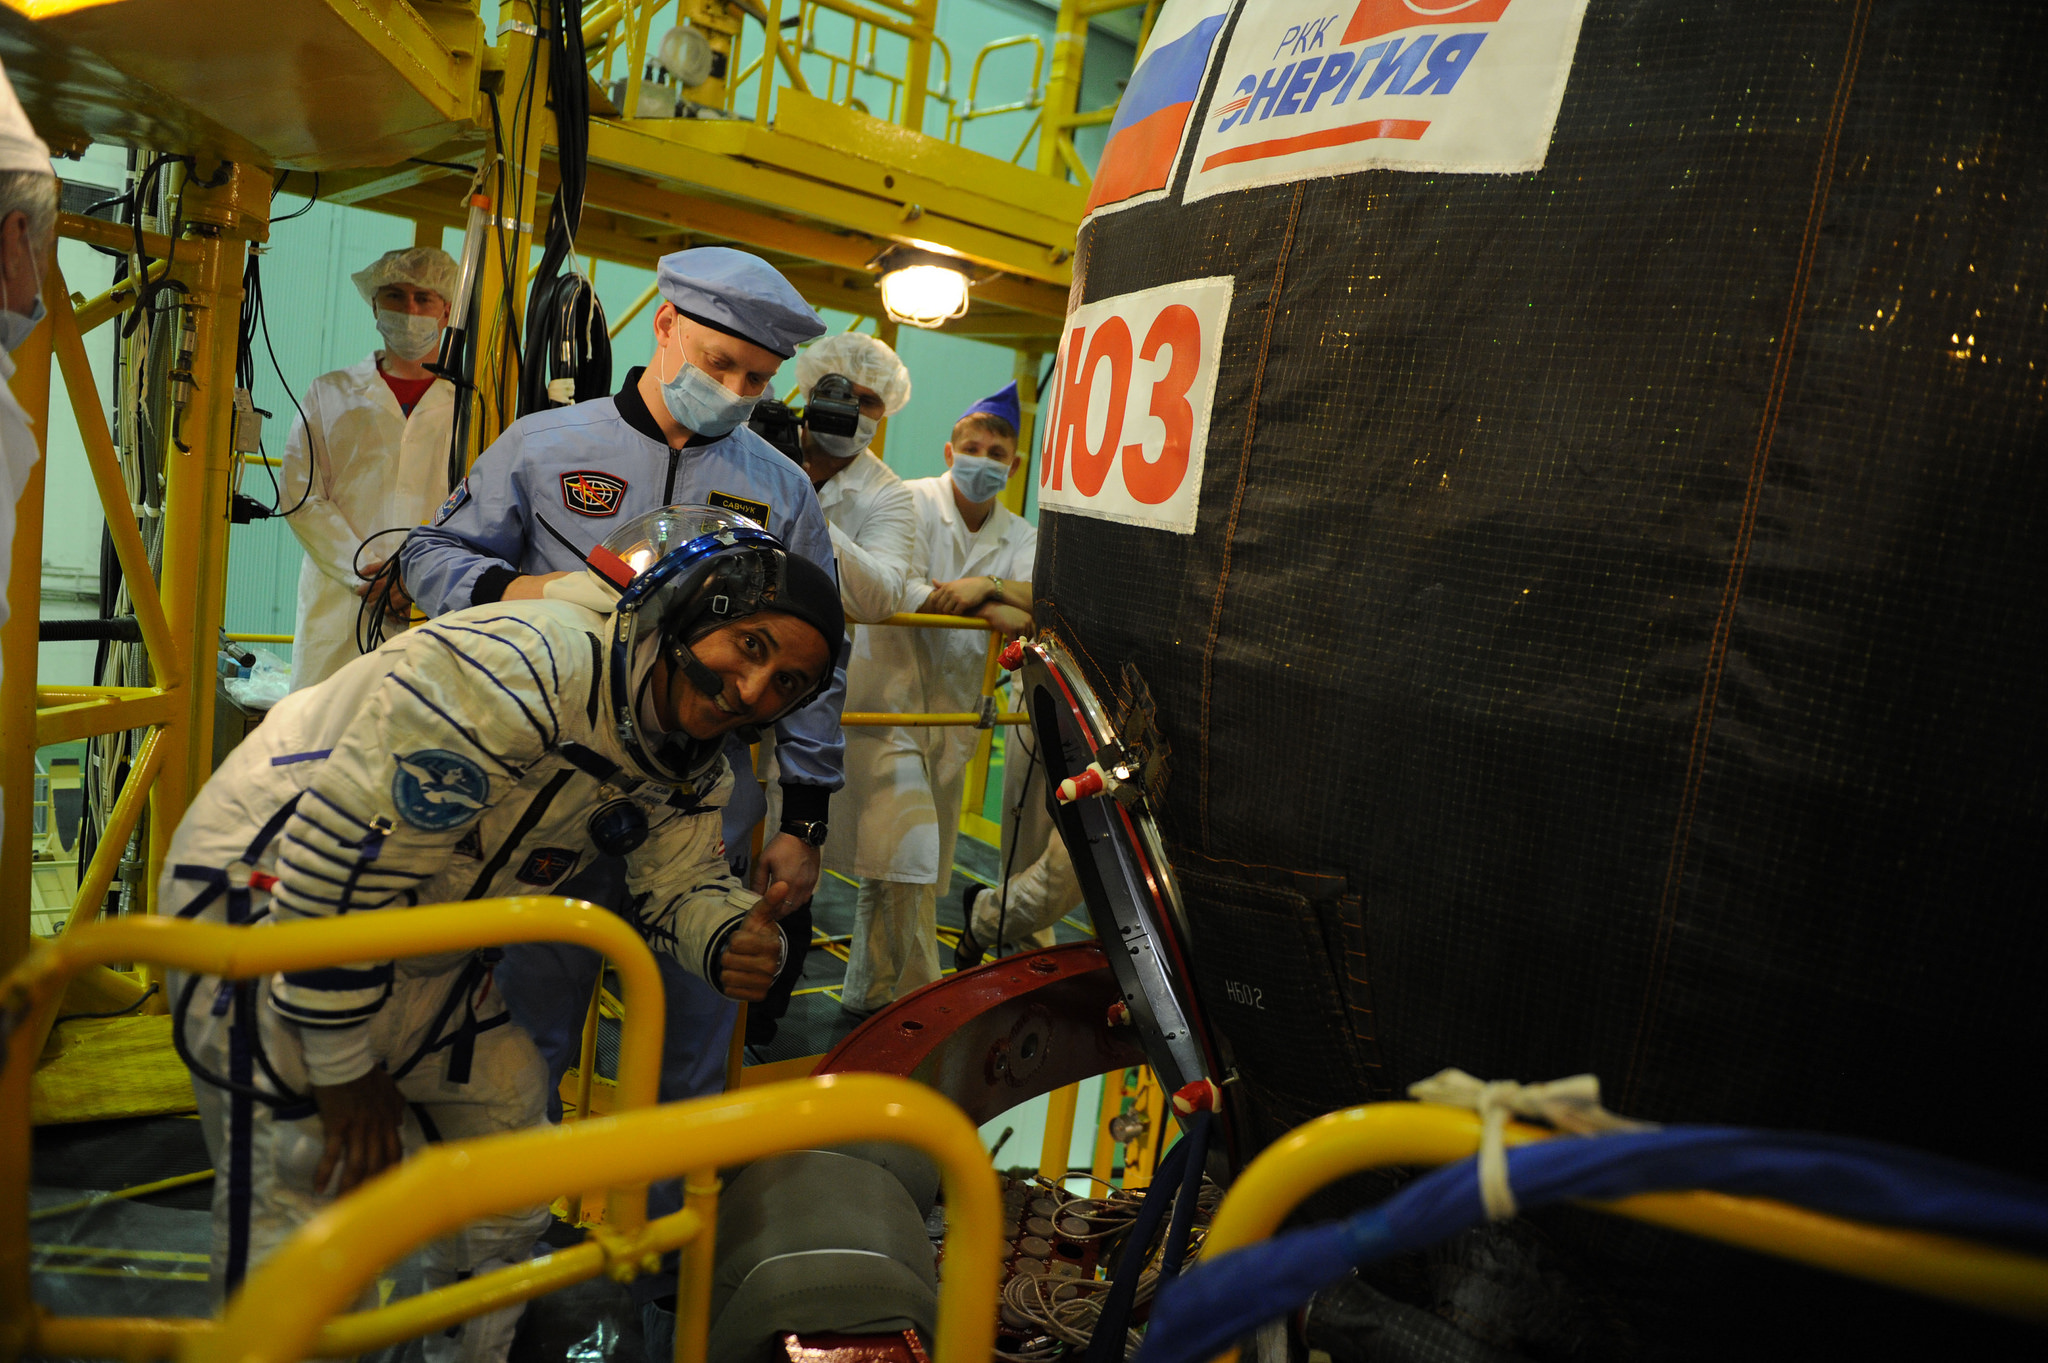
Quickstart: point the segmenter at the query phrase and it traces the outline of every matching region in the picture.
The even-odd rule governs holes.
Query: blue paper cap
[[[978,401],[969,407],[956,421],[978,414],[992,415],[1007,421],[1014,432],[1021,432],[1021,411],[1017,384],[1013,381],[995,393]]]
[[[703,247],[666,255],[659,262],[657,282],[661,296],[693,321],[758,345],[788,360],[799,346],[823,334],[827,326],[782,274],[756,255],[724,247]]]

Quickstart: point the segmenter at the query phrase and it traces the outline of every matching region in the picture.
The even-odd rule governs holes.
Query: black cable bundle
[[[573,395],[567,401],[604,395],[610,391],[611,365],[609,338],[602,309],[588,280],[575,273],[560,274],[565,261],[573,266],[574,242],[580,223],[588,164],[588,81],[582,35],[582,0],[557,0],[555,20],[546,33],[550,48],[550,93],[557,123],[559,183],[553,203],[543,255],[533,275],[527,309],[528,324],[517,406],[519,416],[562,404],[549,395],[550,380],[573,379]]]

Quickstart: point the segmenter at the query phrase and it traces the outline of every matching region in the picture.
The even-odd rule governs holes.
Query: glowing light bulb
[[[968,302],[968,280],[960,270],[932,264],[917,264],[889,271],[880,280],[881,297],[887,314],[893,321],[929,329],[966,314]]]

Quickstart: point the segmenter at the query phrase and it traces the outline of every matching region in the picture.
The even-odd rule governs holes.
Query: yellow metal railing
[[[968,124],[976,120],[1016,112],[1032,112],[1041,109],[1044,97],[1042,82],[1045,57],[1044,40],[1036,34],[1027,34],[992,40],[978,51],[971,66],[965,109],[955,108],[949,115],[945,137],[949,141],[960,145]],[[1030,80],[1025,95],[1019,99],[984,106],[979,103],[979,83],[985,61],[994,53],[1024,46],[1032,47],[1034,54]],[[1041,119],[1035,116],[1028,124],[1010,161],[1018,164],[1041,124]]]
[[[2038,1322],[2048,1322],[2048,1260],[1937,1234],[1854,1223],[1774,1201],[1703,1191],[1652,1193],[1586,1206],[1941,1299]],[[1439,1165],[1470,1157],[1479,1147],[1481,1120],[1475,1112],[1433,1104],[1390,1102],[1351,1108],[1305,1123],[1268,1148],[1239,1175],[1219,1208],[1201,1253],[1205,1261],[1269,1236],[1311,1194],[1336,1180],[1367,1169],[1404,1165]],[[1506,1138],[1512,1145],[1551,1138],[1549,1131],[1510,1123]]]
[[[68,1356],[74,1343],[87,1340],[122,1346],[85,1350],[90,1356],[157,1357],[148,1341],[181,1338],[208,1327],[207,1322],[64,1321],[39,1313],[29,1293],[30,1076],[67,983],[83,971],[133,961],[231,978],[528,941],[569,941],[603,953],[619,971],[625,994],[636,1005],[623,1019],[617,1104],[622,1108],[650,1108],[656,1099],[665,1008],[660,977],[648,946],[622,918],[581,901],[538,897],[476,901],[250,929],[141,915],[81,928],[51,941],[32,942],[27,958],[0,984],[0,1031],[6,1050],[0,1065],[0,1360],[14,1360],[25,1351]],[[415,1321],[457,1303],[464,1316],[538,1294],[528,1265],[407,1300],[392,1316],[374,1311],[338,1324],[348,1345],[321,1351],[345,1354],[406,1337]],[[645,1222],[644,1182],[624,1182],[609,1194],[609,1226],[619,1236],[640,1236]],[[583,1186],[604,1182],[607,1171],[572,1164]],[[672,1235],[680,1225],[671,1218],[660,1234]]]
[[[26,1354],[255,1363],[352,1354],[379,1348],[606,1273],[623,1280],[652,1269],[664,1251],[682,1249],[677,1363],[700,1363],[705,1355],[718,1190],[717,1169],[782,1151],[858,1141],[887,1141],[922,1149],[940,1165],[948,1210],[947,1269],[940,1297],[935,1356],[944,1363],[989,1357],[1002,1236],[997,1182],[976,1128],[956,1107],[926,1087],[880,1075],[801,1080],[655,1109],[662,1008],[660,978],[645,943],[617,916],[575,900],[535,898],[481,901],[283,925],[260,930],[150,917],[103,924],[33,948],[29,958],[0,985],[0,1015],[7,1045],[0,1091],[0,1359],[12,1363]],[[219,1321],[54,1317],[34,1305],[29,1286],[27,1087],[31,1068],[66,982],[81,969],[129,958],[230,978],[501,942],[575,941],[611,958],[635,1007],[625,1012],[618,1101],[629,1110],[615,1116],[443,1145],[418,1153],[320,1213],[253,1274]],[[340,1315],[387,1264],[479,1217],[540,1203],[598,1181],[615,1187],[608,1224],[582,1245],[369,1311]],[[650,1223],[644,1221],[644,1186],[679,1173],[687,1180],[684,1210]]]

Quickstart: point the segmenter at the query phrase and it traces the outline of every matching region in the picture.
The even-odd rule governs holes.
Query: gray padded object
[[[847,1155],[878,1166],[892,1173],[903,1185],[917,1205],[921,1216],[928,1216],[936,1203],[940,1184],[940,1175],[937,1165],[925,1154],[914,1147],[894,1143],[866,1142],[830,1147],[829,1152]]]
[[[847,1153],[820,1150],[791,1153],[756,1162],[735,1177],[721,1198],[711,1310],[709,1363],[761,1363],[776,1356],[775,1341],[783,1331],[869,1333],[916,1328],[929,1339],[936,1321],[936,1273],[922,1212],[898,1173]]]

